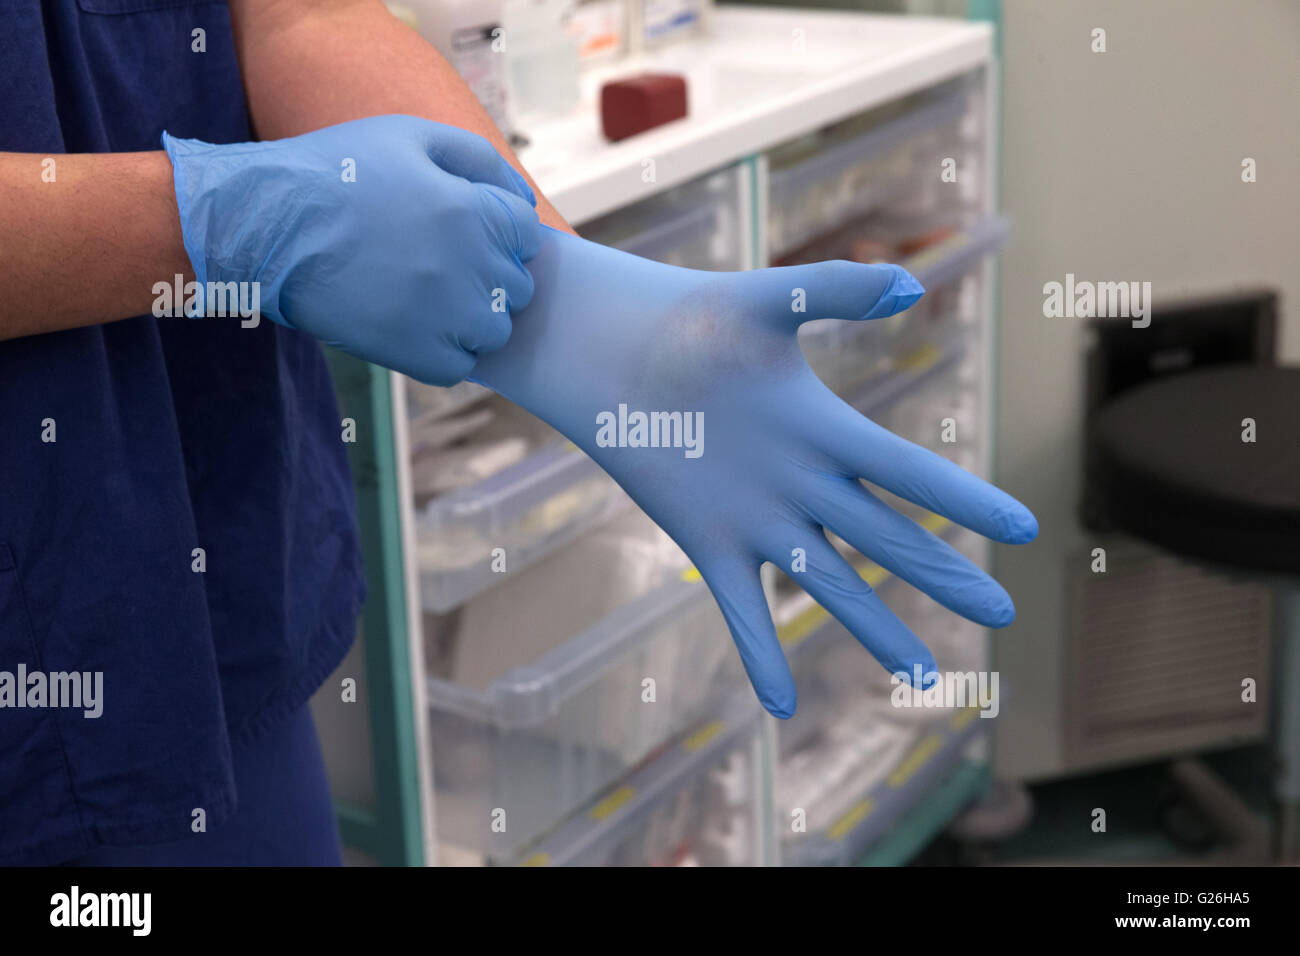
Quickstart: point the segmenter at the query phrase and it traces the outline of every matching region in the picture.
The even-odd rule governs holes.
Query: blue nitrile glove
[[[954,549],[881,501],[859,481],[860,477],[996,540],[1019,544],[1035,538],[1038,525],[1025,506],[954,464],[871,423],[824,386],[802,358],[795,333],[803,321],[826,317],[869,319],[891,315],[912,305],[924,291],[901,267],[839,261],[738,273],[711,273],[662,265],[543,227],[540,251],[529,266],[536,283],[533,303],[515,316],[513,337],[503,349],[482,358],[471,376],[553,425],[597,461],[684,550],[713,590],[761,702],[777,717],[794,714],[797,693],[772,622],[757,572],[767,560],[790,573],[794,548],[805,549],[807,569],[790,576],[853,633],[890,672],[935,671],[932,656],[829,543],[824,528],[957,613],[994,628],[1011,622],[1015,609],[1004,589]],[[683,429],[654,429],[660,447],[638,447],[635,413],[679,413]]]
[[[199,282],[259,282],[261,315],[429,384],[452,385],[467,376],[479,353],[501,347],[511,334],[510,315],[530,301],[534,281],[522,263],[535,254],[540,237],[532,190],[484,138],[455,127],[401,115],[366,118],[283,140],[220,145],[162,135],[172,164],[184,244]]]

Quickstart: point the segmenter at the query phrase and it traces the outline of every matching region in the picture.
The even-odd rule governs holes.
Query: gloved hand
[[[533,191],[485,139],[461,129],[409,116],[381,116],[354,121],[283,140],[217,146],[163,134],[163,144],[171,160],[185,246],[199,282],[260,282],[261,314],[277,323],[300,329],[365,360],[387,366],[428,384],[451,385],[465,378],[480,353],[501,347],[511,334],[511,315],[530,301],[534,281],[522,263],[535,254],[540,236]]]
[[[824,387],[803,359],[795,334],[802,321],[826,317],[869,319],[891,315],[912,305],[924,290],[900,267],[838,261],[741,273],[711,273],[666,266],[545,228],[539,253],[529,265],[536,284],[532,305],[516,315],[510,343],[479,361],[472,377],[550,423],[596,460],[683,549],[706,580],[723,612],[754,688],[767,710],[782,718],[794,714],[797,693],[771,620],[758,572],[767,560],[790,573],[794,548],[805,549],[807,570],[790,575],[892,672],[935,671],[932,655],[826,540],[824,528],[952,610],[986,626],[1003,627],[1015,616],[1011,599],[998,584],[948,545],[888,506],[858,480],[866,480],[996,540],[1022,544],[1037,535],[1036,521],[1026,507],[956,465],[873,424]],[[651,419],[638,431],[635,413],[680,413],[676,419]]]

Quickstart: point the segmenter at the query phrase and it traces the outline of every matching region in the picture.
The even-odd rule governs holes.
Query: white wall
[[[1032,778],[1058,772],[1065,556],[1085,544],[1077,520],[1084,333],[1076,319],[1044,319],[1042,285],[1072,272],[1080,279],[1152,281],[1155,303],[1194,291],[1260,284],[1276,286],[1282,294],[1281,351],[1290,362],[1300,360],[1300,1],[1277,0],[1004,0],[1002,199],[1016,230],[1002,262],[997,480],[1037,512],[1041,539],[1026,549],[998,549],[998,573],[1019,606],[1016,624],[994,636],[995,655],[1009,700],[997,727],[999,772]],[[1258,183],[1241,183],[1241,158],[1257,159]],[[1091,30],[1106,29],[1108,53],[1091,53]]]

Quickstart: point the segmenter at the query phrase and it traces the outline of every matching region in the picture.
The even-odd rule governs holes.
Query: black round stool
[[[1210,367],[1163,378],[1126,392],[1098,412],[1091,431],[1093,461],[1090,474],[1111,523],[1128,533],[1185,556],[1254,573],[1274,585],[1276,639],[1273,685],[1277,697],[1273,733],[1280,768],[1275,787],[1279,851],[1288,858],[1300,850],[1300,368],[1242,364]]]

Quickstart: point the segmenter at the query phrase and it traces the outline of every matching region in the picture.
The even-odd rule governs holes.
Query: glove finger
[[[789,718],[794,714],[797,704],[797,694],[793,677],[779,643],[760,581],[757,564],[734,556],[703,564],[699,568],[723,614],[748,676],[759,700],[770,713],[779,718]]]
[[[820,483],[809,510],[816,521],[845,540],[853,548],[956,613],[987,627],[1005,627],[1014,619],[1015,611],[1011,598],[1000,584],[950,545],[883,502],[853,478],[829,478]]]
[[[1038,525],[1032,513],[1013,497],[935,453],[902,438],[867,419],[827,389],[818,410],[806,420],[816,422],[819,434],[814,437],[821,450],[853,475],[861,477],[905,499],[997,541],[1013,544],[1027,543],[1037,537]]]
[[[500,247],[522,262],[528,261],[537,255],[541,240],[541,227],[534,209],[514,194],[491,185],[479,185],[477,188],[481,197],[482,214],[499,242]]]
[[[531,301],[535,290],[535,284],[533,276],[523,265],[516,262],[511,262],[505,272],[500,287],[505,293],[507,300],[509,314],[514,315],[525,309]]]
[[[889,673],[904,673],[910,681],[918,665],[923,676],[938,671],[933,656],[923,642],[883,603],[870,586],[828,542],[820,528],[810,525],[805,528],[790,527],[788,539],[774,545],[764,554],[774,563],[783,568],[796,583],[847,629]],[[790,552],[793,547],[804,548],[807,566],[801,572],[789,573]]]
[[[509,311],[501,312],[490,309],[486,309],[465,318],[455,337],[458,346],[473,357],[500,349],[506,344],[512,331],[512,324]]]
[[[457,384],[468,376],[474,369],[476,358],[472,353],[463,350],[452,353],[442,350],[429,357],[415,351],[395,361],[390,350],[383,350],[383,355],[358,354],[362,358],[377,364],[381,364],[424,384],[447,387]]]
[[[536,196],[525,178],[507,162],[485,137],[460,128],[432,122],[421,125],[426,135],[424,146],[426,155],[441,168],[447,172],[475,183],[495,185],[522,199],[531,206],[536,206]]]
[[[507,343],[513,331],[512,316],[525,309],[533,297],[534,281],[530,272],[515,260],[501,257],[495,261],[495,275],[484,278],[492,287],[485,297],[485,308],[461,316],[456,327],[456,341],[461,348],[477,357],[501,348]]]
[[[860,320],[884,317],[906,310],[924,294],[924,288],[903,267],[887,264],[867,264],[838,260],[801,265],[763,269],[741,274],[753,308],[765,320],[781,328],[794,329],[806,321],[824,318]]]

